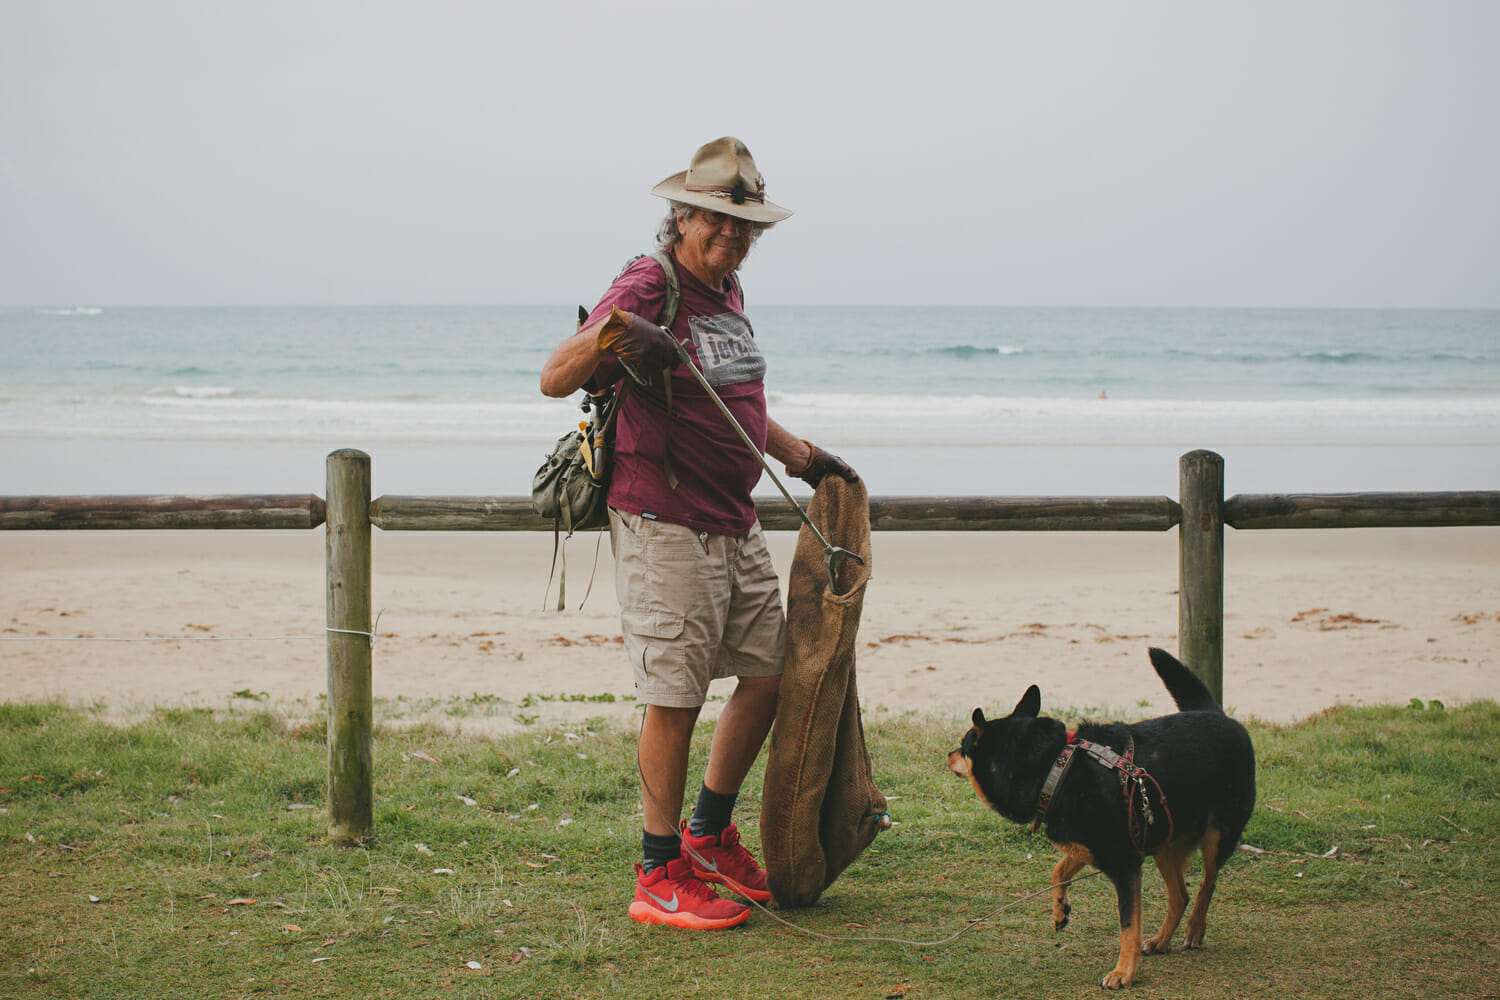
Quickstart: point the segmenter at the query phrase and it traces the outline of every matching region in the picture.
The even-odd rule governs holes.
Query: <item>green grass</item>
[[[1112,889],[1097,877],[1074,887],[1072,926],[1053,933],[1042,889],[1056,854],[1044,841],[986,811],[942,762],[965,726],[958,720],[909,717],[869,724],[868,739],[898,827],[882,835],[812,909],[782,914],[825,941],[756,914],[747,928],[707,935],[636,925],[625,916],[641,827],[632,730],[600,722],[489,739],[432,728],[385,728],[376,734],[376,840],[358,850],[326,843],[324,726],[292,724],[251,704],[248,711],[167,710],[126,728],[105,724],[94,711],[49,704],[0,704],[0,997],[926,997],[1087,996],[1113,963],[1118,941]],[[1500,707],[1487,701],[1455,709],[1427,706],[1333,711],[1292,727],[1251,726],[1259,754],[1259,804],[1244,839],[1265,853],[1239,855],[1221,877],[1205,950],[1144,959],[1135,997],[1494,997],[1500,994]],[[738,813],[752,845],[758,840],[759,772],[747,784]],[[1147,931],[1160,919],[1163,897],[1155,870],[1147,870]],[[985,918],[947,945],[922,945],[865,939],[942,940]]]

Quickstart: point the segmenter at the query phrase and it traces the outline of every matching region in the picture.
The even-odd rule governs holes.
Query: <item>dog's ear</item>
[[[986,723],[982,708],[975,708],[972,718],[972,722],[975,727],[983,728]]]
[[[1036,685],[1031,685],[1017,704],[1011,715],[1034,718],[1039,714],[1040,704],[1040,691]]]

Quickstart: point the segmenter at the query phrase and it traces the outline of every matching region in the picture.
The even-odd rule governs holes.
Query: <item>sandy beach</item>
[[[317,719],[325,684],[323,532],[318,531],[0,532],[0,691],[8,702],[50,699],[97,705],[124,720],[162,706],[264,709]],[[861,629],[857,679],[866,713],[1008,711],[1029,682],[1042,687],[1044,710],[1067,718],[1166,711],[1170,705],[1144,654],[1150,644],[1176,650],[1176,533],[879,533]],[[1406,703],[1413,697],[1453,704],[1500,694],[1500,528],[1230,532],[1227,536],[1225,702],[1239,716],[1287,723],[1342,703]],[[629,718],[631,681],[621,653],[609,544],[602,545],[588,605],[577,611],[594,562],[595,538],[580,536],[567,545],[570,610],[542,610],[553,539],[542,533],[375,532],[374,607],[381,612],[373,663],[377,719],[398,724],[425,719],[472,732],[598,717]],[[775,532],[771,545],[784,579],[795,536]]]

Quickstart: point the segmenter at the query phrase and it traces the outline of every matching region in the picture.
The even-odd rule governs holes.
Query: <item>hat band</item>
[[[728,198],[736,204],[742,204],[747,200],[762,204],[765,199],[764,193],[748,191],[742,180],[737,182],[732,186],[712,186],[684,184],[684,190],[692,192],[706,194],[712,197]]]

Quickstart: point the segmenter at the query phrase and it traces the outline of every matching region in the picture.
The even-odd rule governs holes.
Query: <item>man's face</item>
[[[687,219],[678,219],[679,232],[683,235],[678,254],[682,263],[701,279],[716,284],[740,265],[748,253],[752,242],[752,223],[714,211],[696,209]]]

